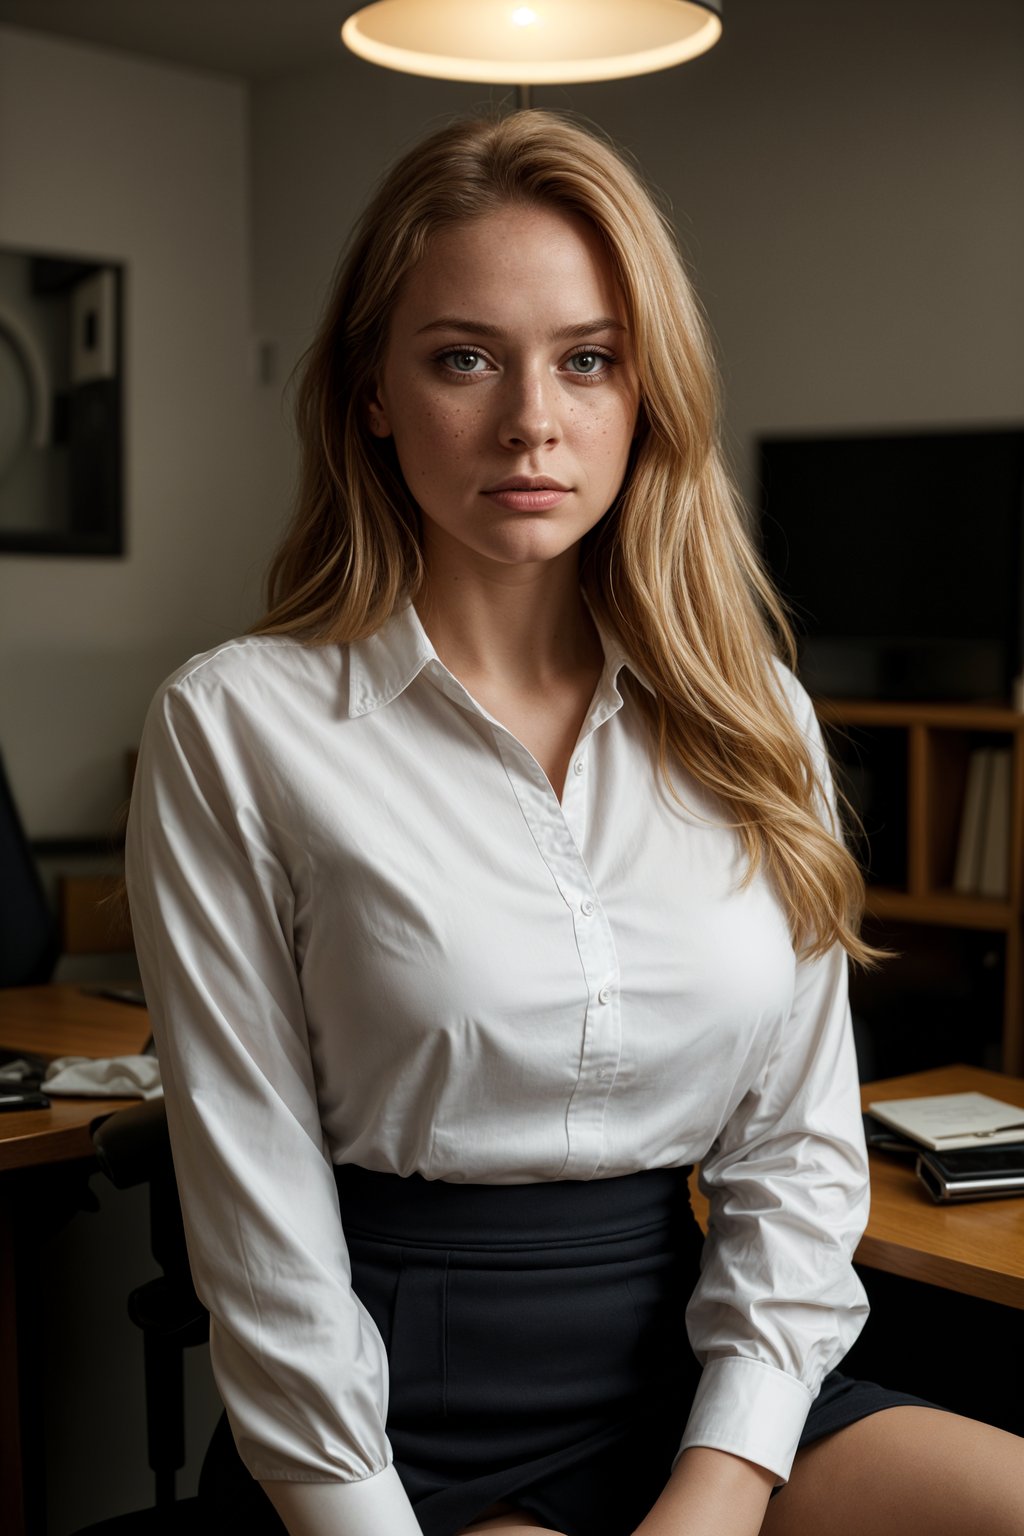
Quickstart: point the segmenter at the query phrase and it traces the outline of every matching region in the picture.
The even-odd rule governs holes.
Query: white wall
[[[126,505],[128,552],[124,559],[0,555],[0,743],[28,829],[34,836],[106,832],[124,792],[123,751],[137,742],[146,703],[160,679],[187,656],[242,628],[251,619],[273,511],[263,496],[253,454],[257,386],[251,381],[247,105],[244,85],[9,29],[0,29],[0,242],[47,252],[108,256],[126,263]]]

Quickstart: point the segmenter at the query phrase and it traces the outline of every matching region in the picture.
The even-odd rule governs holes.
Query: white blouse
[[[607,1177],[700,1161],[712,1220],[695,1294],[678,1298],[703,1375],[681,1446],[717,1446],[787,1476],[807,1412],[823,1376],[853,1344],[868,1310],[850,1258],[867,1218],[868,1182],[842,950],[810,963],[796,959],[781,907],[763,876],[743,888],[740,844],[709,797],[680,775],[683,809],[659,786],[643,719],[616,685],[629,661],[613,636],[602,632],[606,661],[559,800],[533,756],[444,668],[410,605],[371,638],[344,649],[264,636],[235,640],[189,662],[157,694],[146,722],[128,831],[127,870],[137,948],[158,1048],[195,1284],[211,1315],[212,1363],[243,1461],[257,1479],[321,1484],[317,1527],[339,1536],[418,1532],[387,1441],[388,1364],[379,1332],[354,1292],[331,1164],[494,1184]],[[806,693],[783,667],[777,677],[820,760],[820,735]]]

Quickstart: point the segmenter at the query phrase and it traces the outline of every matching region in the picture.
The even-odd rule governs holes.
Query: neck
[[[430,568],[415,604],[425,630],[443,663],[462,681],[477,678],[523,690],[542,689],[563,678],[602,666],[603,656],[598,633],[579,589],[577,551],[569,550],[566,558],[527,566],[515,565],[456,571]]]

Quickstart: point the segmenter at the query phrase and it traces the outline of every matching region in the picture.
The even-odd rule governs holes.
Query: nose
[[[502,398],[502,411],[499,431],[502,445],[515,451],[530,450],[558,443],[562,435],[560,420],[557,382],[552,379],[546,366],[528,366],[510,373],[507,377]]]

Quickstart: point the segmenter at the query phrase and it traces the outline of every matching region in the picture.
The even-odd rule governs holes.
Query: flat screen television
[[[802,680],[813,694],[837,697],[1011,701],[1014,680],[1024,669],[1024,432],[1024,426],[985,429],[766,437],[760,441],[760,530],[766,563],[790,609],[799,642]]]

